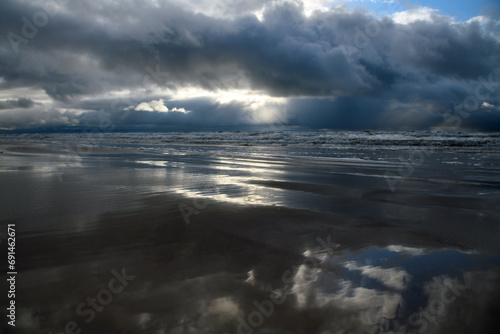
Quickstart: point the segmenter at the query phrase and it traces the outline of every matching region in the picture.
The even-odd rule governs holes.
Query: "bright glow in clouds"
[[[247,2],[239,0],[216,0],[212,1],[204,0],[177,0],[178,4],[196,12],[214,17],[226,17],[229,15],[242,15],[246,10],[250,10],[254,14],[262,21],[264,9],[268,6],[288,2],[302,3],[304,7],[304,11],[307,17],[317,10],[326,12],[333,3],[345,3],[345,0],[283,0],[263,1]]]
[[[417,21],[421,21],[432,22],[434,16],[441,16],[438,10],[426,7],[420,7],[418,8],[412,9],[405,11],[396,13],[393,15],[393,19],[396,23],[403,24],[409,24]]]
[[[339,0],[341,1],[335,0],[303,0],[301,1],[296,1],[302,3],[304,7],[304,11],[305,15],[309,17],[312,14],[316,11],[320,11],[323,12],[327,11],[331,8],[333,3],[341,3],[346,1]],[[263,16],[264,8],[263,8],[258,11],[254,12],[254,13],[259,19],[261,21],[263,20]],[[278,3],[278,1],[274,1],[274,3]]]
[[[38,88],[26,87],[15,87],[13,88],[4,88],[0,89],[0,100],[8,100],[13,98],[13,96],[28,97],[37,102],[41,104],[46,104],[48,105],[54,102],[52,99],[43,89]]]
[[[288,99],[281,97],[274,97],[267,95],[263,92],[248,90],[220,90],[215,92],[193,87],[188,87],[180,89],[173,93],[171,101],[198,98],[207,98],[212,100],[221,105],[233,104],[243,106],[249,113],[249,121],[253,124],[266,124],[286,121],[286,116],[285,107]]]
[[[334,1],[314,0],[303,0],[305,15],[309,16],[315,11],[325,11],[329,10],[329,5],[333,3]]]

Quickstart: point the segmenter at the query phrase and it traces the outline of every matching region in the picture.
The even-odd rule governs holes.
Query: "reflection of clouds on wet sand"
[[[387,247],[387,249],[393,252],[397,252],[414,256],[416,256],[424,254],[425,250],[421,248],[407,247],[399,245],[391,245]]]
[[[84,332],[99,333],[105,333],[104,329],[112,329],[118,333],[134,332],[149,333],[212,333],[216,329],[229,328],[233,321],[245,313],[238,307],[238,300],[242,297],[237,295],[233,296],[231,291],[241,291],[241,285],[228,274],[203,276],[188,280],[159,284],[159,282],[144,282],[129,287],[130,291],[126,291],[119,295],[100,312],[96,312],[95,320],[86,325],[84,317],[79,317],[75,306],[86,299],[67,299],[56,308],[51,309],[41,306],[33,309],[25,308],[19,308],[18,327],[21,331],[32,332],[41,332],[47,330],[57,333],[64,331],[64,324],[69,321],[73,321],[80,326]]]
[[[143,309],[142,317],[136,317],[137,322],[133,327],[140,327],[147,332],[156,333],[160,332],[167,333],[210,333],[217,329],[221,329],[228,325],[244,312],[239,307],[236,296],[232,296],[228,289],[237,290],[238,283],[228,273],[215,275],[203,276],[179,282],[173,282],[143,291],[143,294],[137,294],[136,306]]]
[[[345,263],[345,267],[350,270],[356,270],[361,271],[362,274],[379,281],[387,287],[399,290],[403,289],[406,285],[410,277],[406,271],[395,268],[384,269],[380,267],[368,266],[358,266],[354,261],[350,261]]]
[[[428,253],[444,257],[447,253],[440,254],[440,250],[435,251],[428,249],[392,245],[382,249],[364,249],[354,262],[351,254],[338,253],[333,256],[328,256],[323,253],[307,250],[305,254],[316,259],[317,267],[309,266],[313,261],[307,260],[305,264],[298,266],[293,279],[293,286],[288,293],[295,297],[295,306],[297,310],[322,310],[332,315],[330,319],[324,319],[323,327],[329,325],[329,330],[334,332],[348,329],[368,333],[410,333],[417,332],[442,333],[445,327],[456,326],[449,323],[451,318],[457,324],[464,324],[473,327],[468,319],[461,319],[459,315],[476,308],[477,319],[484,319],[480,312],[484,312],[495,299],[489,298],[488,293],[498,294],[498,288],[494,283],[499,281],[496,271],[465,271],[461,277],[452,279],[449,275],[432,275],[432,264],[429,258],[420,258],[421,264],[431,270],[429,280],[412,281],[412,276],[400,266],[411,253],[416,259]],[[389,263],[386,259],[375,259],[369,252],[386,254],[391,253],[401,256],[399,263],[394,257],[390,262],[395,267],[386,267],[371,265],[362,265],[357,262],[374,262]],[[414,306],[416,297],[412,292],[416,289],[422,289],[424,298],[418,308]],[[463,255],[463,260],[468,262],[466,253],[449,250],[445,251]],[[436,274],[441,270],[434,267]],[[351,275],[356,272],[361,277]],[[341,267],[348,270],[342,272]]]
[[[421,255],[410,256],[401,247],[390,246],[382,248],[374,247],[363,248],[356,251],[336,250],[327,254],[323,251],[306,250],[301,262],[295,262],[286,282],[276,283],[258,266],[247,272],[232,273],[216,270],[212,273],[198,274],[192,272],[201,259],[191,254],[174,266],[161,261],[153,271],[133,273],[139,277],[101,313],[97,313],[95,321],[87,327],[75,312],[75,307],[89,295],[96,295],[96,287],[110,279],[104,275],[90,281],[82,280],[70,283],[71,271],[85,272],[83,268],[73,266],[38,270],[37,280],[46,284],[48,294],[55,289],[61,289],[61,282],[66,282],[58,297],[43,305],[31,309],[25,308],[19,310],[19,328],[27,332],[50,330],[55,333],[62,330],[61,325],[71,319],[79,323],[86,332],[103,333],[108,329],[120,333],[132,332],[151,333],[238,333],[238,328],[249,327],[256,333],[341,333],[346,331],[360,333],[414,333],[425,327],[425,333],[442,333],[444,326],[464,325],[473,328],[471,320],[459,316],[464,313],[477,315],[474,319],[479,322],[495,300],[490,295],[499,290],[495,283],[498,278],[494,271],[477,270],[466,262],[475,262],[480,269],[482,260],[489,262],[488,258],[452,250],[434,250],[422,248]],[[248,316],[260,311],[255,305],[260,305],[282,291],[287,293],[283,303],[275,303],[271,315],[263,317],[258,327],[251,328]],[[439,267],[431,262],[438,257],[443,261],[452,256],[456,257],[454,263],[463,274],[459,276],[449,273],[443,274]],[[421,276],[411,262],[417,260],[429,275]],[[100,263],[100,272],[112,263]],[[178,252],[188,245],[177,244]],[[165,274],[159,275],[164,266]],[[39,300],[44,300],[42,291]]]
[[[488,316],[493,316],[494,309],[498,310],[498,304],[500,297],[498,290],[499,278],[498,272],[493,270],[475,271],[466,272],[458,278],[452,278],[446,275],[436,276],[430,281],[425,283],[423,289],[428,298],[426,304],[411,314],[408,319],[408,323],[401,326],[405,331],[411,333],[415,332],[436,333],[452,332],[485,333],[493,332],[491,328],[498,328],[498,323],[491,322],[497,320]]]
[[[74,223],[59,234],[35,234],[30,239],[30,247],[41,254],[23,263],[32,267],[26,271],[19,283],[26,296],[29,307],[19,309],[18,328],[23,332],[62,331],[66,322],[73,320],[81,326],[84,333],[129,332],[152,333],[238,333],[239,326],[250,326],[249,317],[260,312],[257,306],[284,292],[283,303],[274,303],[272,315],[263,317],[258,327],[252,327],[255,333],[383,333],[416,332],[426,324],[426,332],[437,333],[452,320],[457,324],[475,328],[462,314],[473,314],[476,321],[481,322],[490,317],[486,311],[493,309],[497,290],[495,271],[487,272],[500,264],[496,257],[431,246],[416,246],[424,243],[392,244],[381,246],[354,246],[340,232],[332,236],[312,230],[307,239],[299,232],[308,230],[311,225],[302,222],[321,221],[320,216],[276,207],[240,207],[213,202],[188,227],[183,221],[176,204],[187,199],[169,197],[152,197],[150,204],[126,213],[106,214],[84,228]],[[118,262],[128,267],[137,279],[88,325],[75,312],[77,306],[88,296],[94,296],[109,280],[109,271]],[[456,279],[467,287],[458,297],[445,283]],[[441,311],[439,302],[443,290],[446,301],[457,297]],[[65,256],[57,256],[63,249]],[[264,220],[271,215],[275,220]]]
[[[383,268],[369,265],[361,266],[355,262],[347,260],[340,254],[330,257],[323,254],[317,254],[319,266],[313,269],[304,264],[299,266],[295,276],[292,291],[296,296],[298,309],[317,308],[336,309],[347,313],[346,318],[340,322],[344,322],[350,319],[359,326],[375,327],[385,319],[392,319],[397,317],[398,308],[401,302],[401,296],[398,290],[404,289],[411,276],[400,268]],[[370,278],[379,282],[388,289],[360,286],[365,284],[364,282],[365,278]],[[350,272],[359,272],[362,276],[359,282],[349,279]],[[339,270],[339,266],[349,270],[343,273]],[[314,254],[310,250],[306,254]]]
[[[386,167],[373,162],[379,159],[393,161],[390,152],[383,156],[375,152],[370,160],[360,161],[353,152],[338,153],[299,150],[295,156],[283,160],[284,148],[234,147],[224,148],[195,146],[186,150],[180,146],[161,153],[120,152],[120,157],[108,153],[84,158],[65,170],[63,183],[58,180],[54,166],[65,166],[64,156],[55,155],[8,156],[0,168],[7,189],[1,199],[6,219],[25,219],[19,223],[23,271],[19,278],[18,333],[61,333],[68,321],[76,321],[84,333],[239,333],[276,333],[280,334],[383,333],[419,332],[425,326],[425,333],[447,333],[478,332],[482,323],[493,322],[498,305],[498,257],[486,254],[496,254],[498,229],[493,198],[475,198],[476,192],[494,189],[493,183],[487,185],[458,183],[448,178],[455,176],[432,167],[414,172],[420,179],[407,180],[394,194],[388,190],[383,175]],[[87,325],[76,313],[76,307],[89,296],[95,296],[109,281],[109,270],[123,266],[129,268],[136,279]],[[186,203],[195,208],[207,199],[210,203],[186,224],[178,204]],[[283,302],[275,302],[269,316],[263,314],[257,305],[269,307],[272,297],[282,296]],[[332,155],[327,159],[315,159],[325,153]]]

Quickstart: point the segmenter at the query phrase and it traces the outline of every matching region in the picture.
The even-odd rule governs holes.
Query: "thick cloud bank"
[[[74,0],[22,1],[3,0],[0,5],[0,128],[97,126],[103,118],[110,119],[118,125],[145,127],[160,124],[202,126],[278,123],[343,129],[463,127],[484,130],[500,130],[500,20],[490,16],[481,16],[462,23],[429,8],[406,9],[392,4],[390,14],[380,15],[341,6],[310,7],[322,1],[264,1],[260,0],[176,1],[78,1]]]

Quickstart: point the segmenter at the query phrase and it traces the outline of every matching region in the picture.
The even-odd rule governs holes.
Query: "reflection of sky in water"
[[[314,165],[309,165],[310,170],[298,172],[296,168],[302,168],[307,165],[303,161],[283,160],[274,160],[270,157],[259,157],[251,158],[231,156],[231,157],[191,154],[187,155],[168,155],[169,158],[130,160],[139,169],[148,169],[158,175],[158,183],[151,188],[152,192],[173,192],[188,197],[202,197],[217,201],[237,204],[268,205],[284,206],[324,212],[331,212],[333,204],[337,209],[341,207],[350,208],[355,204],[336,194],[335,203],[332,203],[331,194],[318,194],[298,189],[291,189],[283,188],[279,182],[297,182],[304,184],[308,181],[317,186],[328,186],[332,181],[336,182],[347,183],[351,186],[357,182],[361,185],[368,185],[367,181],[371,174],[338,172],[335,168],[344,168],[346,163],[343,159],[327,159],[323,161],[315,161]],[[355,175],[353,179],[345,180],[346,174]],[[166,171],[163,175],[155,171],[162,170]],[[366,160],[362,168],[369,167]],[[360,164],[362,160],[355,160],[356,164]],[[380,175],[381,182],[385,182],[382,175]],[[276,183],[272,184],[264,184],[268,181]]]
[[[178,175],[169,178],[169,187],[159,186],[153,187],[156,192],[171,191],[187,197],[203,197],[218,201],[239,204],[268,205],[273,204],[282,205],[285,191],[261,186],[249,183],[250,180],[272,179],[285,172],[276,168],[276,163],[259,162],[247,159],[232,159],[220,157],[205,161],[197,158],[195,163],[158,160],[140,160],[136,163],[157,167],[165,167],[172,169],[172,173]]]
[[[444,289],[451,289],[445,284],[451,279],[466,285],[470,289],[470,279],[476,274],[500,267],[500,258],[467,253],[451,249],[428,250],[423,248],[415,248],[394,245],[383,248],[373,246],[353,252],[349,251],[342,253],[327,255],[324,250],[319,252],[306,251],[307,259],[296,272],[291,293],[297,295],[297,307],[302,308],[331,307],[353,312],[359,316],[359,321],[368,326],[378,326],[391,321],[398,321],[398,326],[407,322],[410,315],[430,307],[431,295],[434,294],[432,302],[438,301]],[[487,284],[484,286],[491,288],[488,283],[477,280],[474,284]],[[496,277],[498,272],[492,271],[492,277]],[[433,289],[442,291],[432,293]]]
[[[412,326],[408,318],[420,309],[428,309],[430,302],[441,295],[440,291],[447,289],[446,278],[456,279],[467,287],[462,292],[494,292],[499,288],[492,285],[498,272],[491,269],[500,264],[500,258],[465,253],[450,249],[435,250],[420,248],[412,248],[393,245],[385,248],[370,247],[355,251],[335,251],[331,253],[306,251],[307,259],[289,276],[291,283],[285,290],[288,294],[286,304],[274,304],[272,313],[260,326],[253,328],[255,333],[405,333],[404,328],[411,333],[417,332],[418,327]],[[256,270],[250,270],[247,278],[226,272],[215,273],[177,280],[163,281],[142,272],[133,272],[137,277],[124,292],[117,297],[92,325],[97,325],[100,320],[108,321],[125,332],[162,333],[240,333],[235,329],[240,320],[244,319],[257,310],[256,303],[262,305],[272,293],[267,284],[268,277],[260,275]],[[43,327],[34,310],[21,308],[19,324],[25,329],[39,331]],[[74,307],[56,308],[49,314],[58,321],[74,316]],[[296,331],[284,330],[296,321],[307,328],[307,324],[301,324],[300,318],[317,321],[317,329],[309,331],[298,327]],[[443,333],[438,329],[432,329],[431,325],[455,321],[454,312],[444,313],[442,317],[429,324],[426,333]],[[486,278],[479,273],[489,271],[495,275]],[[463,301],[457,300],[445,307],[457,306]],[[314,257],[318,261],[316,266],[307,267],[307,263],[314,264]],[[103,276],[98,281],[106,282],[109,277]],[[82,296],[68,305],[81,302]],[[57,272],[51,272],[50,277],[56,277]],[[453,296],[449,291],[448,297]]]
[[[183,152],[179,149],[171,149],[165,154],[122,154],[118,157],[98,155],[68,162],[63,155],[19,157],[8,156],[0,168],[6,188],[12,190],[1,195],[5,216],[18,218],[21,213],[34,218],[38,230],[67,226],[66,231],[81,233],[94,231],[97,214],[125,206],[131,208],[132,199],[142,199],[143,195],[176,193],[189,197],[202,197],[227,203],[283,206],[344,214],[335,224],[353,234],[367,229],[350,226],[348,219],[361,214],[370,218],[367,222],[386,223],[388,236],[403,223],[421,230],[423,222],[447,225],[441,236],[458,235],[459,241],[473,249],[484,240],[493,240],[498,230],[493,210],[485,210],[482,202],[471,208],[460,208],[478,192],[491,194],[496,188],[454,182],[457,178],[472,177],[470,173],[444,174],[432,185],[428,181],[434,174],[423,168],[416,170],[415,175],[421,177],[419,183],[401,183],[396,194],[390,193],[383,177],[391,159],[373,153],[380,163],[357,158],[350,152],[328,159],[272,158],[282,150],[273,151],[239,147],[215,152],[201,148]],[[318,313],[314,319],[323,323],[316,332],[302,329],[301,333],[376,333],[376,325],[399,322],[407,325],[411,314],[425,308],[446,286],[446,279],[457,279],[475,295],[468,297],[467,314],[475,310],[469,306],[481,305],[480,297],[499,288],[490,286],[497,276],[500,259],[451,249],[431,249],[392,245],[384,248],[373,246],[354,251],[316,252],[309,250],[304,253],[304,258],[316,259],[310,269],[296,258],[290,260],[298,265],[292,276],[293,282],[286,290],[291,294],[287,304],[279,307],[261,328],[261,333],[295,332],[286,325],[294,319],[303,319],[305,314]],[[168,241],[162,240],[154,247],[179,249],[171,259],[187,253],[185,265],[169,265],[170,258],[162,255],[151,273],[137,272],[139,279],[107,309],[108,313],[100,319],[129,332],[160,333],[214,333],[235,332],[231,326],[254,310],[253,301],[268,297],[277,286],[262,288],[273,280],[266,273],[275,255],[270,251],[266,268],[259,266],[263,250],[260,244],[251,243],[245,246],[240,238],[224,234],[229,248],[220,249],[205,258],[200,255],[212,249],[216,240],[202,248],[175,228]],[[60,302],[43,299],[52,309],[44,313],[56,333],[66,320],[75,315],[74,308],[86,295],[69,288],[62,293],[58,290],[78,273],[87,273],[88,267],[82,265],[81,269],[58,267],[35,270],[32,284],[24,284],[60,297]],[[315,233],[314,228],[324,228],[302,220],[288,235],[292,241],[302,233]],[[109,279],[105,275],[88,284],[86,276],[77,284],[90,286],[86,291],[91,294]],[[96,262],[96,267],[106,271],[117,266],[107,250],[101,253],[111,262]],[[54,283],[53,290],[38,288],[43,271]],[[159,277],[160,267],[167,272],[180,271],[179,279]],[[135,255],[131,253],[123,258],[146,263],[142,254]],[[365,242],[387,244],[381,234]],[[444,195],[423,201],[419,193]],[[485,216],[479,223],[490,222],[487,229],[477,227],[476,218]],[[37,314],[32,309],[18,312],[21,320],[25,314]],[[250,227],[266,233],[266,227],[256,224]],[[34,322],[33,332],[47,328]],[[109,235],[123,236],[126,232],[112,230]],[[50,214],[58,218],[37,219],[42,214]],[[62,183],[55,175],[58,171],[64,172]],[[458,300],[448,307],[458,307],[465,302]],[[272,231],[289,223],[283,220],[283,225],[269,226]],[[478,230],[481,237],[468,239]],[[303,155],[321,155],[318,150]],[[172,212],[178,212],[176,201]],[[448,323],[454,319],[450,311]],[[450,201],[440,203],[444,196]],[[209,268],[202,273],[201,265]]]

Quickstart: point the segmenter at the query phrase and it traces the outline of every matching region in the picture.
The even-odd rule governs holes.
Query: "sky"
[[[191,128],[284,125],[347,130],[466,129],[485,131],[500,131],[500,2],[488,0],[435,1],[359,0],[101,0],[1,0],[0,5],[0,130],[31,131],[63,131],[90,128],[106,131],[116,130],[157,131]]]

